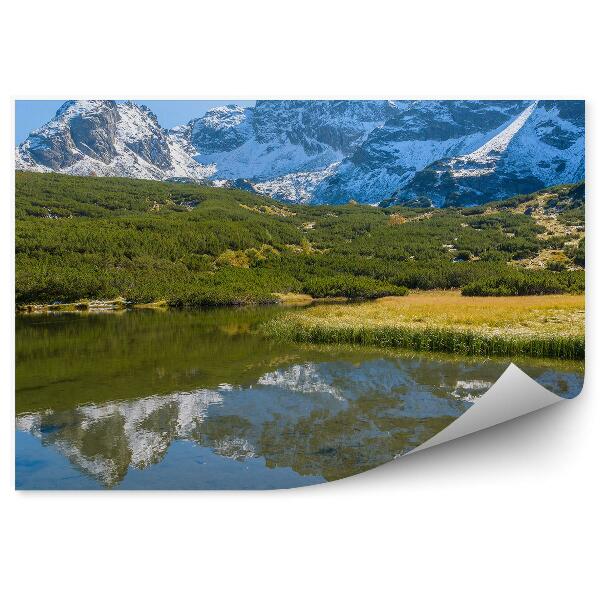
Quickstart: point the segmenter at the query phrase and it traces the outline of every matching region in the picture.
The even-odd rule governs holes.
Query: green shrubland
[[[16,176],[16,300],[18,304],[64,302],[121,297],[136,304],[162,300],[173,306],[216,305],[273,302],[276,294],[301,293],[322,297],[373,298],[406,293],[406,289],[463,289],[465,294],[488,295],[565,293],[581,293],[584,285],[584,263],[584,243],[577,237],[562,235],[545,236],[545,227],[523,208],[536,199],[535,195],[473,208],[377,207],[351,204],[330,206],[287,205],[243,191],[186,184],[115,178],[82,177],[18,172]],[[545,191],[558,214],[557,222],[564,228],[583,229],[583,202],[579,186],[561,186],[559,192]],[[546,248],[563,249],[566,262],[563,269],[525,269],[518,263],[535,257]]]

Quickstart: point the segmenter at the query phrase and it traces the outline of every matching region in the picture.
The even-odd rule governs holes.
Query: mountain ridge
[[[573,183],[585,177],[584,152],[584,103],[580,101],[486,101],[261,100],[253,107],[242,107],[232,104],[212,108],[203,116],[171,129],[162,128],[153,112],[143,105],[107,100],[67,101],[50,121],[32,133],[16,148],[16,169],[82,175],[121,176],[145,179],[194,181],[215,186],[242,187],[292,203],[345,203],[351,198],[363,203],[406,201],[425,196],[437,204],[475,204],[564,183]]]

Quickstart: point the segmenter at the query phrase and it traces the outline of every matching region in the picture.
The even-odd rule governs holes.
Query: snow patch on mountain
[[[511,123],[498,134],[474,151],[468,154],[456,158],[450,161],[450,165],[454,168],[451,172],[452,176],[457,178],[466,176],[481,175],[485,175],[492,172],[499,158],[507,149],[510,142],[531,115],[537,106],[537,101],[529,106]],[[471,168],[461,168],[461,165],[470,165],[475,165]]]
[[[230,151],[206,154],[196,154],[195,158],[203,164],[214,165],[215,176],[220,179],[250,179],[260,181],[266,181],[294,173],[321,170],[344,158],[343,154],[330,148],[326,148],[315,154],[308,154],[303,146],[287,143],[280,145],[274,145],[266,143],[259,143],[254,139],[250,139],[238,147]]]
[[[278,178],[261,182],[251,184],[252,189],[261,194],[267,195],[274,198],[298,204],[310,203],[313,197],[314,191],[321,182],[334,174],[340,163],[339,161],[333,163],[321,170],[291,173]]]

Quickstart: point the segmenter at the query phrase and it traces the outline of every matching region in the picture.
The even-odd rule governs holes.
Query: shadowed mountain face
[[[560,183],[572,183],[584,178],[584,103],[580,101],[306,101],[264,100],[249,108],[231,105],[213,108],[203,116],[171,130],[163,130],[149,109],[130,103],[106,101],[67,101],[48,124],[35,131],[17,148],[17,169],[148,178],[211,181],[218,185],[240,186],[292,202],[346,203],[350,198],[370,204],[392,197],[404,200],[427,195],[437,204],[467,204],[507,197],[517,192],[529,191]]]
[[[477,204],[488,198],[499,198],[536,191],[543,187],[545,181],[577,181],[584,178],[584,102],[560,101],[545,101],[530,104],[511,124],[487,142],[471,152],[434,162],[415,175],[413,179],[397,193],[404,200],[428,195],[436,204]]]
[[[290,487],[337,479],[370,469],[414,448],[456,419],[499,378],[509,362],[501,360],[473,360],[339,347],[305,347],[263,339],[256,327],[282,308],[264,309],[150,312],[18,317],[17,322],[17,487],[27,489],[94,487],[203,489]],[[575,395],[581,386],[582,374],[563,362],[559,367],[524,360],[519,365],[551,390],[567,396]]]

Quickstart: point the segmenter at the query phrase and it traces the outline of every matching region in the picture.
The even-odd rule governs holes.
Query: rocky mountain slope
[[[476,204],[490,198],[502,198],[517,194],[528,193],[549,185],[582,180],[585,175],[584,107],[582,102],[558,101],[532,102],[518,117],[490,140],[473,151],[434,162],[416,174],[398,193],[399,198],[409,199],[425,195],[439,205],[458,204]]]
[[[224,106],[211,109],[205,115],[170,130],[163,129],[148,108],[128,102],[98,101],[71,101],[64,104],[50,122],[34,132],[17,148],[16,169],[59,172],[82,175],[110,175],[154,179],[184,179],[245,188],[291,202],[344,203],[352,198],[365,203],[376,203],[384,199],[405,200],[426,196],[439,205],[451,203],[475,203],[539,189],[549,185],[579,181],[584,177],[584,102],[577,101],[257,101],[256,107]]]
[[[155,115],[148,108],[129,102],[118,104],[112,100],[67,101],[57,112],[54,118],[42,127],[32,132],[26,140],[17,149],[16,168],[24,170],[53,171],[77,175],[119,176],[150,179],[167,179],[173,177],[184,177],[196,180],[206,179],[214,172],[214,168],[201,165],[191,157],[192,150],[180,136],[168,134],[159,124]]]

